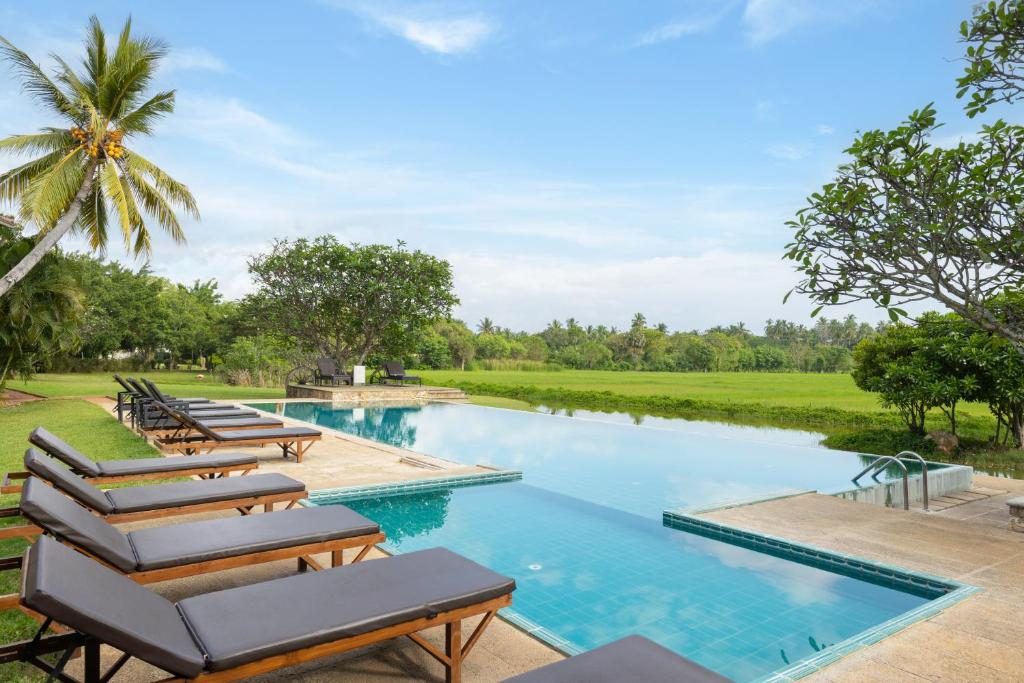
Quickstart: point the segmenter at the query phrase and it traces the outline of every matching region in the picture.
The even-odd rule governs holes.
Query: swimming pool
[[[482,462],[522,471],[522,481],[452,488],[448,486],[354,498],[341,494],[317,502],[342,502],[380,523],[388,536],[387,550],[402,552],[443,545],[517,579],[519,589],[507,617],[569,653],[587,650],[631,633],[642,634],[738,681],[762,678],[939,597],[943,589],[885,585],[662,525],[663,510],[798,488],[849,488],[849,480],[864,464],[859,455],[774,443],[754,443],[712,436],[450,404],[405,408],[342,409],[319,403],[278,403],[287,416],[468,464]],[[275,404],[253,404],[273,411]]]

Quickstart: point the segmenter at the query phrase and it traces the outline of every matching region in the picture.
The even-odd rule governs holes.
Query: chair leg
[[[100,670],[100,642],[91,638],[84,648],[84,683],[100,683],[101,679]]]
[[[446,683],[461,683],[461,663],[462,655],[461,632],[461,620],[446,624],[446,635],[445,642],[446,654],[449,658],[449,662],[446,668]]]
[[[344,561],[343,554],[343,550],[332,551],[332,567],[338,567],[343,566]]]

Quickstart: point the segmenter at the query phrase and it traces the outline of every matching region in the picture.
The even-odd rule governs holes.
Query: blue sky
[[[131,12],[136,30],[163,37],[173,49],[157,85],[178,91],[178,109],[140,149],[190,186],[201,203],[202,222],[187,225],[187,248],[157,238],[151,265],[157,273],[181,280],[216,277],[232,297],[249,291],[246,258],[276,238],[332,233],[346,241],[407,243],[451,260],[462,305],[457,314],[471,322],[488,315],[502,325],[533,329],[556,317],[623,327],[636,310],[679,330],[743,320],[757,330],[768,317],[806,321],[810,305],[781,299],[796,278],[780,257],[789,235],[784,225],[806,196],[828,180],[857,130],[894,126],[915,108],[936,101],[947,142],[972,133],[982,122],[968,122],[954,96],[959,22],[970,14],[971,0],[701,0],[626,2],[350,2],[346,0],[222,3],[179,1],[172,3],[0,2],[0,33],[44,63],[50,51],[74,59],[89,12],[96,12],[112,33]],[[49,123],[5,71],[0,76],[0,135],[28,132]],[[850,310],[871,320],[882,317],[868,308]],[[130,260],[116,245],[109,256]]]

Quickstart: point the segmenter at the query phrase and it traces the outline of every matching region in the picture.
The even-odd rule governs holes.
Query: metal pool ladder
[[[921,463],[922,471],[923,505],[923,510],[928,513],[929,507],[928,471],[927,463],[920,455],[915,452],[907,450],[899,453],[895,456],[880,456],[870,463],[866,468],[853,478],[854,485],[859,479],[870,472],[873,479],[877,482],[878,476],[887,464],[892,463],[897,465],[902,471],[902,482],[904,502],[904,509],[909,511],[909,494],[908,471],[906,465],[901,461],[906,460],[915,460]]]

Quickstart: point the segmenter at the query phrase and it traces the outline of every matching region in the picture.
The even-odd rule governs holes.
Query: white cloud
[[[748,0],[743,15],[743,20],[749,41],[754,45],[761,45],[774,40],[796,29],[810,25],[819,24],[837,25],[853,20],[877,4],[877,0]]]
[[[764,149],[764,153],[774,158],[786,161],[796,161],[806,158],[810,151],[803,145],[784,143],[779,143],[771,145]]]
[[[227,72],[227,65],[218,57],[204,48],[194,47],[172,49],[161,63],[161,70],[165,73],[170,73],[175,71],[196,70],[219,72]]]
[[[678,40],[683,37],[708,32],[719,24],[723,18],[736,4],[734,0],[719,3],[718,9],[682,18],[676,18],[653,28],[639,37],[636,42],[635,46],[646,46],[668,41]]]
[[[435,5],[396,5],[392,3],[356,3],[343,1],[330,3],[369,19],[375,25],[411,42],[421,49],[447,55],[471,52],[495,32],[497,24],[493,19],[482,14],[465,14],[446,11]]]
[[[825,124],[818,124],[815,128],[815,133],[820,136],[827,136],[835,134],[835,128],[829,125]]]

